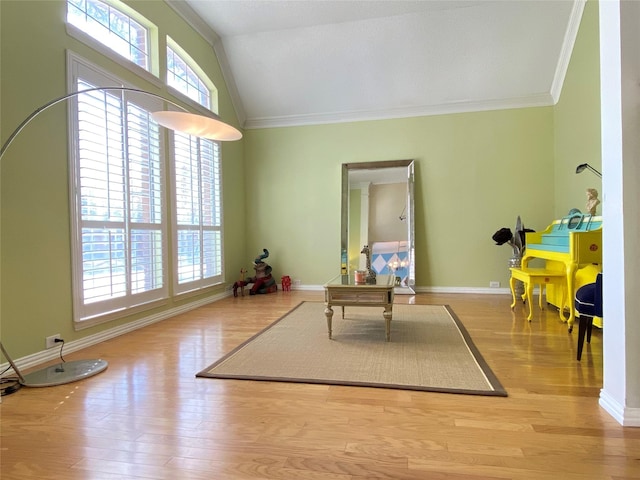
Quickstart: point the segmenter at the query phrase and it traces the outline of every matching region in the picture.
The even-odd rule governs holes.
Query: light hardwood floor
[[[396,303],[447,304],[452,307],[510,396],[503,398],[363,388],[194,378],[196,373],[304,300],[323,301],[323,293],[297,291],[250,297],[232,297],[67,356],[67,360],[102,357],[110,362],[108,370],[92,378],[63,386],[25,389],[4,397],[1,406],[1,479],[12,479],[168,479],[269,479],[294,480],[437,479],[554,479],[640,479],[640,429],[622,428],[597,405],[602,379],[602,332],[596,331],[580,362],[576,362],[577,327],[570,336],[554,310],[536,311],[530,324],[521,304],[511,313],[509,295],[420,294],[415,296],[396,296]]]

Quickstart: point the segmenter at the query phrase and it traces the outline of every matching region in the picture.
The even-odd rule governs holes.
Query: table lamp
[[[595,174],[601,178],[602,178],[602,174],[597,170],[592,167],[587,163],[583,163],[585,164],[581,164],[576,167],[576,174],[578,174],[587,169],[591,171]]]

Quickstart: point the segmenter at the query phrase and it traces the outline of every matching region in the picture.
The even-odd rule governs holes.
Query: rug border
[[[458,389],[454,388],[432,387],[426,387],[406,385],[333,380],[284,377],[278,377],[220,374],[212,374],[208,372],[268,330],[272,328],[305,303],[324,303],[315,301],[302,301],[269,325],[247,339],[207,367],[196,374],[196,378],[221,379],[229,379],[278,382],[328,385],[394,389],[401,390],[459,394],[507,397],[508,394],[478,349],[464,325],[449,304],[430,304],[426,306],[442,306],[453,320],[467,346],[487,380],[493,390]]]

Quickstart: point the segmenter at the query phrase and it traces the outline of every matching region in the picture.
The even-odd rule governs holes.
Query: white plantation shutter
[[[222,282],[222,242],[221,219],[220,164],[220,148],[219,143],[174,132],[174,139],[175,235],[177,274],[176,290],[178,293]]]
[[[173,152],[174,222],[173,226],[175,251],[174,260],[176,267],[174,287],[177,294],[217,284],[224,281],[223,268],[221,181],[221,160],[220,143],[179,133],[173,132]],[[167,47],[167,84],[207,108],[211,108],[212,96],[212,83],[209,79],[198,74],[199,68],[171,39],[167,42],[177,48]]]
[[[74,213],[74,254],[75,317],[78,322],[166,298],[168,294],[165,270],[166,242],[163,201],[164,195],[164,180],[159,126],[150,118],[150,108],[125,92],[113,91],[101,91],[81,94],[77,97],[73,127],[74,150],[72,154]],[[79,91],[114,82],[100,83],[95,73],[76,66],[76,87]]]
[[[165,133],[151,118],[150,112],[167,109],[161,100],[140,93],[106,90],[79,94],[69,102],[70,124],[70,196],[71,200],[74,321],[78,329],[161,305],[169,297],[219,284],[224,281],[223,268],[222,211],[220,143],[175,132],[164,139]],[[122,82],[70,52],[67,56],[71,91],[80,91],[100,86],[119,86]],[[167,191],[166,158],[171,158],[171,189]],[[171,222],[167,222],[166,201],[172,207]],[[173,241],[169,246],[169,228]],[[169,156],[164,150],[171,148]]]

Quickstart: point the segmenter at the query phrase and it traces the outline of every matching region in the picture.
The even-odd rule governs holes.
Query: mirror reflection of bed
[[[378,274],[392,274],[396,276],[396,293],[412,294],[415,283],[414,271],[414,239],[413,160],[400,160],[398,161],[387,161],[343,164],[342,229],[343,266],[351,273],[357,270],[366,270],[366,256],[360,252],[367,244],[371,253],[371,268]]]
[[[406,287],[408,287],[408,242],[404,240],[396,241],[384,241],[378,242],[374,241],[370,247],[371,251],[371,255],[372,269],[378,274],[393,274],[396,278],[396,285]]]

